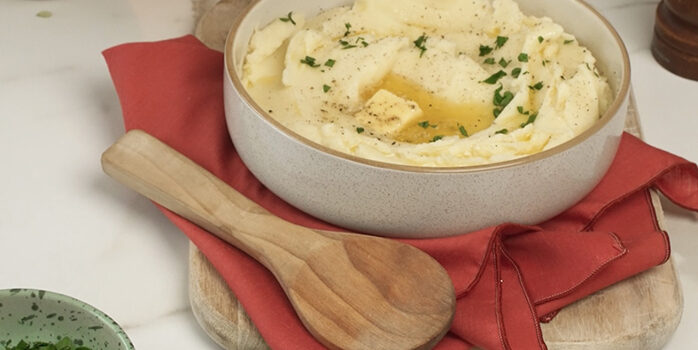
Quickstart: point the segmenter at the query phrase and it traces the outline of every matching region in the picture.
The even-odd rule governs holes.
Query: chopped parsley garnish
[[[481,45],[480,44],[479,51],[480,51],[479,55],[480,57],[485,56],[493,51],[493,48],[489,46]]]
[[[362,127],[357,127],[356,130],[357,133],[360,134],[364,132],[366,130]]]
[[[492,57],[488,58],[483,62],[486,64],[494,65],[495,63],[495,59]]]
[[[344,37],[348,36],[350,33],[352,25],[349,23],[345,23],[346,32],[344,33]]]
[[[573,40],[565,40],[564,43],[566,45],[573,43],[575,40],[571,39]]]
[[[512,62],[510,61],[512,60],[508,61],[503,58],[501,58],[499,62],[498,61],[499,65],[503,68],[505,68]]]
[[[294,25],[296,25],[296,23],[292,17],[293,12],[289,12],[287,16],[288,17],[283,17],[279,19],[283,22],[290,22]]]
[[[504,135],[508,134],[508,129],[505,128],[495,132],[495,134],[506,134]]]
[[[520,53],[518,57],[518,61],[521,62],[528,62],[529,59],[528,54],[524,53]]]
[[[524,111],[524,110],[523,106],[517,106],[517,109],[519,113],[525,115],[529,115],[530,113],[530,111]]]
[[[434,136],[432,140],[429,142],[435,142],[440,140],[443,139],[444,136],[442,135],[437,135],[435,136]]]
[[[469,137],[469,136],[464,126],[460,125],[459,128],[460,133],[465,137]]]
[[[359,44],[357,43],[361,42],[361,45],[365,46],[364,47],[368,46],[368,44],[364,38],[362,37],[357,37],[355,43]]]
[[[412,43],[421,51],[420,53],[420,57],[422,57],[424,53],[427,49],[425,45],[428,38],[429,37],[424,34]]]
[[[544,41],[544,38],[541,36],[538,37],[538,42],[541,43]]]
[[[599,77],[599,75],[596,71],[596,67],[595,67],[592,69],[589,65],[589,63],[585,63],[587,68],[591,71],[593,72],[596,77]]]
[[[21,324],[25,324],[26,322],[31,320],[37,317],[37,316],[33,314],[21,318],[19,322]]]
[[[504,108],[505,107],[512,101],[514,97],[513,93],[509,91],[505,91],[504,94],[500,94],[501,90],[502,92],[503,87],[501,84],[499,88],[495,90],[495,94],[493,100],[493,104],[496,106]]]
[[[493,112],[494,117],[496,118],[500,115],[503,110],[514,98],[514,94],[509,91],[504,92],[504,94],[501,94],[503,87],[501,84],[498,89],[496,89],[493,99],[493,103],[497,108],[494,109]]]
[[[514,68],[511,73],[512,77],[517,78],[518,78],[521,73],[521,68],[517,68],[519,67],[515,68]]]
[[[328,67],[333,67],[336,62],[334,59],[329,59],[323,64]]]
[[[501,70],[496,73],[495,73],[488,78],[483,81],[484,83],[491,84],[496,84],[499,80],[500,79],[507,75],[507,73]]]
[[[3,345],[5,350],[91,350],[91,349],[82,345],[82,341],[78,340],[74,341],[67,337],[64,337],[55,343],[51,342],[35,342],[31,344],[21,340],[15,345],[11,347],[9,341],[4,344],[0,342],[0,345]]]
[[[498,49],[502,47],[508,40],[509,39],[508,37],[498,36],[497,35],[496,42],[496,48]]]
[[[360,43],[365,47],[367,47],[369,45],[365,40],[363,37],[358,37],[355,42],[356,44]]]
[[[543,60],[542,63],[543,66],[546,66],[549,62],[550,64],[550,60]]]
[[[326,94],[329,90],[330,92],[331,87],[328,85],[324,84],[323,86],[323,90]]]
[[[528,87],[531,89],[534,90],[540,90],[542,89],[544,85],[542,81],[539,82],[534,85]]]
[[[538,113],[534,113],[529,116],[528,120],[520,125],[522,129],[528,125],[534,123],[538,115]]]
[[[348,42],[344,40],[340,40],[339,43],[344,47],[341,49],[348,49],[355,48],[358,46],[354,45],[353,45]]]
[[[429,121],[424,121],[422,122],[418,122],[420,123],[416,124],[425,129],[429,127],[435,128],[438,126],[436,125],[430,124]]]
[[[316,63],[316,59],[310,56],[307,56],[303,59],[299,61],[303,64],[306,64],[311,67],[315,68],[320,66],[321,65]]]

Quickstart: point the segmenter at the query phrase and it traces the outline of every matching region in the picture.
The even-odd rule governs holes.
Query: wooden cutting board
[[[551,323],[541,325],[544,338],[550,350],[648,350],[661,349],[675,331],[682,314],[683,300],[677,274],[672,260],[664,264],[598,292],[563,309]],[[190,245],[189,268],[189,292],[191,307],[198,322],[211,338],[225,349],[250,350],[269,349],[233,293],[213,267],[194,245]],[[211,48],[222,50],[228,29],[236,14],[252,0],[193,0],[197,24],[195,35]],[[632,96],[625,130],[641,138],[634,100]],[[663,226],[663,213],[657,195],[652,194],[659,222]]]

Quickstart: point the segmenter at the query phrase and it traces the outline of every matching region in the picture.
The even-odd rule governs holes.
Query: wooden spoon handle
[[[298,246],[298,240],[312,235],[315,240],[323,238],[315,231],[289,223],[271,214],[227,185],[218,178],[178,152],[141,130],[132,130],[122,137],[102,155],[102,166],[106,173],[141,194],[193,222],[244,251],[273,271],[274,260],[291,255],[303,254],[304,249]],[[288,259],[283,264],[288,265]]]

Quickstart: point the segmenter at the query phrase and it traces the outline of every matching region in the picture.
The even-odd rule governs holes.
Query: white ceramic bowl
[[[225,106],[228,129],[238,152],[253,174],[273,192],[294,206],[320,219],[355,231],[386,236],[420,238],[455,235],[506,222],[534,224],[552,217],[579,201],[598,183],[609,167],[616,152],[624,126],[629,95],[630,73],[629,59],[623,42],[609,23],[586,3],[576,0],[517,0],[524,13],[551,18],[577,37],[580,43],[592,50],[598,60],[597,66],[609,79],[615,99],[608,111],[594,126],[574,139],[553,149],[515,160],[489,165],[452,168],[438,168],[403,166],[367,160],[338,152],[310,141],[285,127],[271,117],[253,101],[241,84],[240,73],[249,40],[254,30],[291,11],[302,12],[309,16],[323,9],[350,4],[348,0],[258,0],[237,19],[228,37],[225,52]]]

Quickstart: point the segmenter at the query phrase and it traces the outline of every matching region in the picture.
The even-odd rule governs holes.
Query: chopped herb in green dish
[[[290,22],[294,25],[296,25],[296,23],[292,17],[293,12],[289,12],[287,15],[287,17],[283,17],[279,19],[283,22]]]
[[[69,337],[64,337],[55,343],[44,342],[40,342],[28,343],[23,340],[19,341],[16,345],[12,345],[10,341],[4,342],[0,342],[0,345],[4,345],[4,350],[91,350],[91,348],[87,347],[81,345],[82,341],[72,341]]]

